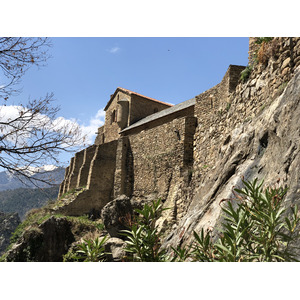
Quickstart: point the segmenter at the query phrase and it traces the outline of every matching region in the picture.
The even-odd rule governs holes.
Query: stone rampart
[[[122,185],[129,187],[134,197],[139,197],[155,193],[164,200],[167,196],[170,185],[171,179],[182,176],[184,170],[190,166],[193,149],[191,144],[195,129],[196,121],[195,117],[181,117],[161,125],[161,126],[142,131],[137,134],[130,135],[119,140],[119,154],[118,158],[123,157],[123,160],[117,161],[117,166],[116,171],[120,171],[119,178],[125,178],[126,182]],[[123,190],[115,179],[115,197]],[[127,173],[122,175],[122,170]],[[126,149],[127,155],[123,155]],[[124,164],[126,159],[126,169]]]
[[[87,148],[86,155],[87,162],[90,157],[92,157],[89,167],[89,171],[87,179],[87,186],[72,200],[58,208],[56,212],[74,216],[78,215],[87,214],[93,211],[100,211],[113,197],[114,176],[116,160],[117,140],[97,146],[94,146]],[[87,165],[83,168],[87,169]],[[80,181],[80,175],[78,180]]]
[[[64,179],[60,186],[59,194],[58,196],[59,198],[64,194],[78,188],[82,188],[87,186],[88,178],[90,167],[91,162],[95,154],[96,146],[94,145],[76,153],[74,157],[71,159],[70,166],[66,168],[65,175]]]
[[[96,138],[94,144],[97,145],[103,144],[105,141],[104,126],[104,125],[100,127],[99,126]]]
[[[87,186],[89,173],[90,168],[92,160],[95,154],[96,148],[96,144],[85,149],[84,152],[83,162],[78,173],[77,184],[77,186],[75,187],[80,188],[85,187]]]

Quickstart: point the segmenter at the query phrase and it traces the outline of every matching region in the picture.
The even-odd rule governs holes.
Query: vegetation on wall
[[[253,66],[249,66],[249,64],[241,73],[240,80],[244,83],[248,80],[250,75],[253,68]]]
[[[260,37],[256,38],[255,44],[259,45],[258,49],[254,52],[253,57],[252,63],[245,68],[241,73],[240,80],[244,83],[248,80],[252,71],[256,64],[261,64],[265,66],[268,62],[269,60],[272,56],[276,56],[276,54],[278,50],[278,44],[276,40],[275,41],[273,37]]]

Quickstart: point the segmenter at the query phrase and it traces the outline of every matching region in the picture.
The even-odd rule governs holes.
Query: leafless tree
[[[75,151],[84,144],[85,138],[82,134],[77,123],[57,117],[57,113],[60,109],[53,105],[54,98],[53,94],[49,94],[44,97],[37,100],[29,101],[29,103],[12,106],[7,103],[10,96],[19,91],[17,85],[24,74],[32,65],[40,66],[44,64],[46,60],[49,56],[47,50],[50,45],[49,39],[45,38],[3,38],[0,38],[0,71],[0,98],[2,102],[0,104],[0,167],[20,176],[20,179],[25,178],[30,178],[29,170],[47,164],[59,164],[58,155],[60,151]],[[5,82],[1,81],[5,78]]]
[[[17,85],[22,77],[31,66],[44,66],[47,59],[50,57],[49,52],[49,47],[51,47],[50,39],[46,38],[17,37],[0,37],[0,70],[3,72],[0,72],[1,79],[0,86],[0,99],[8,100],[9,96],[20,91],[17,87]]]

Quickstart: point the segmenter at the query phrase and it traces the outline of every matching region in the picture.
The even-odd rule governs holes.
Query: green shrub
[[[121,233],[127,237],[125,251],[130,254],[128,259],[134,261],[147,262],[151,262],[166,261],[167,258],[165,249],[161,249],[160,236],[155,225],[156,221],[161,215],[165,208],[162,208],[162,204],[160,198],[156,201],[152,201],[151,205],[145,204],[142,210],[137,209],[135,210],[138,214],[138,217],[134,221],[134,222],[129,230],[123,230]]]
[[[213,238],[212,231],[206,232],[202,229],[199,234],[194,232],[195,242],[189,247],[182,247],[172,248],[173,253],[169,255],[161,248],[160,237],[155,227],[155,222],[163,210],[159,199],[151,205],[145,205],[144,210],[137,210],[140,215],[137,221],[130,229],[125,232],[128,239],[126,251],[132,254],[132,261],[184,261],[188,260],[206,262],[249,262],[296,261],[295,249],[299,249],[294,244],[299,235],[299,221],[297,205],[289,208],[284,207],[284,198],[288,189],[280,187],[272,187],[262,188],[263,182],[259,183],[256,178],[253,182],[243,181],[244,188],[234,190],[236,199],[225,199],[220,203],[223,214],[222,230],[215,233],[217,238]]]
[[[272,37],[258,37],[255,42],[257,44],[268,43],[274,38]]]
[[[105,236],[101,239],[97,238],[93,240],[84,240],[84,242],[76,246],[75,249],[70,249],[66,255],[64,255],[63,260],[65,262],[70,262],[74,261],[79,262],[102,262],[106,260],[106,254],[110,254],[106,252],[105,253],[105,249],[104,245],[108,238],[107,234],[106,236]]]
[[[249,79],[251,72],[253,68],[253,67],[248,65],[241,73],[240,78],[240,80],[244,83]]]
[[[262,185],[264,183],[257,184],[257,178],[252,182],[243,181],[245,187],[242,189],[235,189],[236,197],[235,205],[226,200],[226,205],[222,206],[222,210],[225,215],[223,225],[224,230],[220,233],[217,241],[213,242],[212,236],[211,232],[204,234],[203,228],[199,235],[195,231],[194,236],[196,241],[193,246],[193,250],[189,255],[196,261],[225,261],[229,262],[246,261],[258,261],[262,262],[281,261],[296,261],[295,252],[297,248],[292,244],[299,236],[299,229],[297,229],[299,224],[298,209],[297,205],[291,208],[284,208],[284,199],[287,189],[280,187],[269,187],[263,190]]]
[[[220,203],[223,214],[222,229],[214,233],[215,239],[212,231],[205,232],[203,228],[199,233],[194,232],[194,241],[192,246],[172,248],[173,253],[169,254],[161,246],[161,235],[156,228],[155,223],[166,208],[162,207],[161,200],[153,201],[150,205],[146,204],[141,210],[136,209],[137,217],[129,222],[130,228],[121,232],[127,238],[125,251],[129,254],[126,260],[141,262],[164,262],[169,261],[178,262],[187,260],[205,262],[262,262],[285,261],[296,261],[296,250],[300,248],[295,246],[295,242],[299,236],[299,219],[297,206],[285,207],[284,199],[288,189],[278,186],[263,188],[263,182],[259,183],[256,179],[251,182],[243,180],[244,188],[234,190],[235,199],[223,199]],[[64,261],[105,261],[104,243],[108,237],[105,237],[101,240],[86,240],[65,256]]]

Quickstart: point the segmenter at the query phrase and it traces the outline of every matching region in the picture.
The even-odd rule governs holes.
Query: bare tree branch
[[[1,79],[0,92],[0,100],[7,100],[9,96],[21,91],[16,86],[20,81],[21,78],[30,67],[34,65],[39,67],[44,66],[46,61],[50,57],[48,50],[51,45],[49,38],[14,37],[0,37],[0,78],[6,78],[6,80]]]
[[[37,168],[47,164],[59,164],[58,156],[61,151],[73,152],[84,146],[85,139],[77,123],[56,116],[60,108],[53,105],[54,98],[53,94],[48,94],[43,98],[30,101],[25,105],[11,106],[6,106],[7,100],[11,95],[19,91],[16,86],[19,82],[21,78],[30,67],[34,65],[39,67],[44,65],[49,56],[48,49],[51,44],[49,38],[12,37],[0,37],[0,102],[2,98],[2,106],[0,106],[0,166],[10,172],[19,177],[31,180],[30,172],[33,168]]]

